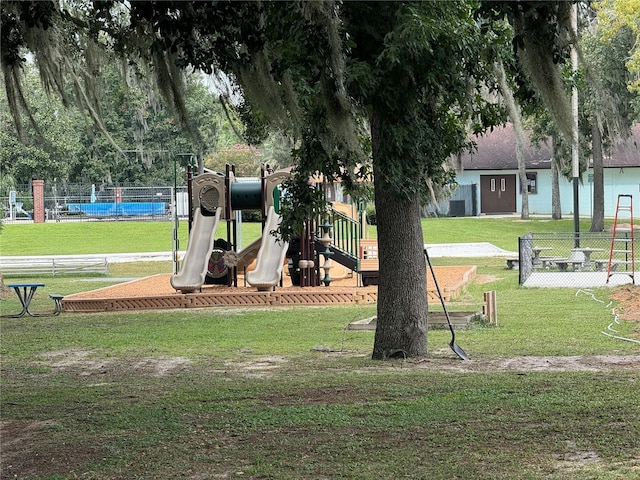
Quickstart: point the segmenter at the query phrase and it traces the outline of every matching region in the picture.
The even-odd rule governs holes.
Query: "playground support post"
[[[191,227],[193,223],[193,169],[192,160],[191,158],[187,166],[187,181],[188,203],[188,233],[191,234]]]
[[[178,233],[179,225],[179,220],[177,208],[177,199],[178,181],[177,177],[178,173],[178,157],[188,156],[187,169],[188,211],[188,230],[190,231],[192,220],[192,214],[191,210],[192,204],[192,185],[191,166],[194,155],[193,153],[179,153],[174,158],[174,184],[173,191],[171,196],[173,217],[172,218],[173,223],[172,230],[173,266],[174,274],[178,273],[180,269],[178,256],[179,246],[179,237]]]
[[[237,227],[234,213],[232,205],[231,187],[232,181],[232,176],[235,177],[236,170],[235,165],[226,164],[225,169],[225,217],[226,221],[227,243],[230,249],[235,252],[238,252],[237,237]],[[228,276],[228,286],[233,285],[237,287],[237,269],[232,267]]]

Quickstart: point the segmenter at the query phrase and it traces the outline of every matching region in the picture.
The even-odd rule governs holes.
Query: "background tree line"
[[[199,73],[186,74],[184,95],[187,110],[203,141],[204,148],[198,149],[162,96],[143,78],[129,80],[120,73],[118,64],[114,61],[103,66],[96,91],[100,115],[109,134],[120,150],[116,149],[82,109],[65,106],[62,99],[48,93],[41,83],[35,63],[29,60],[23,67],[23,88],[35,123],[22,116],[22,139],[18,138],[15,125],[9,109],[5,90],[0,97],[0,144],[2,191],[38,178],[49,182],[97,184],[131,183],[139,185],[171,185],[174,180],[174,159],[179,158],[181,176],[190,153],[208,168],[223,171],[226,163],[236,164],[240,176],[258,175],[261,162],[284,166],[290,163],[290,140],[278,135],[270,135],[264,144],[249,147],[238,134],[242,127],[241,122],[232,108],[226,116],[220,102],[220,93],[209,85],[205,76]]]

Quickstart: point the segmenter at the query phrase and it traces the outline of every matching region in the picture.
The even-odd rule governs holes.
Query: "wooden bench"
[[[96,273],[108,275],[108,261],[106,257],[82,258],[77,258],[42,258],[34,259],[24,258],[18,259],[14,258],[10,259],[0,259],[0,271],[3,276],[21,276],[44,275],[77,274]]]
[[[507,269],[509,269],[511,270],[519,267],[519,258],[515,257],[511,257],[513,258],[507,258],[506,261],[507,265]]]

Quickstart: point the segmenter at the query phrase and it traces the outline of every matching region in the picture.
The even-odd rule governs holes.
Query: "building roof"
[[[517,170],[518,166],[515,151],[515,137],[512,124],[507,124],[503,126],[497,127],[481,136],[476,136],[471,139],[477,144],[477,150],[470,154],[466,153],[461,156],[461,165],[463,170]],[[640,124],[636,124],[632,129],[632,137],[628,140],[617,145],[610,154],[604,153],[604,168],[640,167]],[[525,132],[525,144],[523,152],[527,169],[531,170],[551,168],[552,151],[550,140],[537,146],[532,145],[527,132]]]

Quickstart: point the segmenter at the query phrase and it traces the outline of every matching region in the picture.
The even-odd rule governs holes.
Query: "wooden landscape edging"
[[[360,305],[376,303],[378,298],[378,289],[346,286],[328,289],[321,287],[300,288],[293,290],[284,288],[269,292],[226,289],[221,292],[211,288],[201,292],[185,293],[167,293],[147,294],[144,290],[138,295],[128,294],[113,296],[113,289],[119,286],[108,286],[92,291],[92,296],[86,296],[87,292],[68,295],[61,300],[63,311],[81,313],[117,311],[135,311],[177,309],[223,307],[267,307],[305,305]],[[476,267],[472,266],[464,273],[463,277],[458,283],[444,287],[442,291],[445,301],[449,301],[460,294],[476,273]],[[427,293],[429,302],[438,300],[437,293],[430,278]],[[139,291],[145,279],[139,279],[120,284],[130,286]]]
[[[84,313],[128,310],[133,311],[150,310],[242,306],[249,307],[309,305],[364,304],[376,303],[377,299],[377,291],[358,292],[357,289],[351,290],[323,292],[318,288],[312,291],[290,292],[229,292],[217,294],[213,293],[197,293],[160,296],[142,296],[118,298],[76,298],[72,295],[61,299],[64,312]]]

